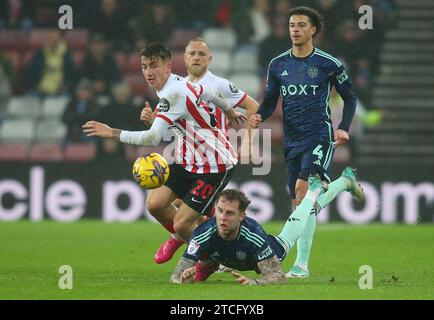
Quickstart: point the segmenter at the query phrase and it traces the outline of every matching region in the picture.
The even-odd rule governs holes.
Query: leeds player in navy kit
[[[342,62],[329,54],[313,46],[313,37],[320,32],[323,24],[321,15],[316,11],[307,7],[298,7],[291,10],[289,14],[289,31],[292,42],[292,48],[271,60],[268,69],[266,91],[258,112],[249,119],[251,125],[257,127],[264,121],[271,116],[275,109],[278,98],[282,97],[284,135],[285,133],[284,152],[288,175],[288,185],[292,200],[293,207],[297,207],[305,196],[307,188],[307,180],[310,174],[318,174],[324,182],[330,183],[328,193],[319,198],[305,226],[294,220],[294,229],[303,228],[303,232],[298,243],[297,260],[289,273],[290,277],[309,277],[308,261],[316,224],[316,214],[341,192],[346,190],[346,184],[338,179],[331,183],[330,174],[331,164],[334,152],[334,147],[346,143],[349,139],[348,131],[356,109],[356,97],[353,91],[351,81],[346,72]],[[328,101],[333,86],[344,101],[343,117],[337,129],[333,130]],[[360,200],[364,197],[361,189],[357,184],[352,191],[353,198]],[[346,169],[345,174],[354,176],[354,170]]]

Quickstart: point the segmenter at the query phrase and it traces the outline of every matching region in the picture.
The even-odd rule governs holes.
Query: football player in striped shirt
[[[149,86],[156,89],[159,100],[157,107],[158,111],[150,129],[143,131],[129,131],[112,128],[105,124],[95,121],[90,121],[83,125],[84,131],[87,135],[115,139],[122,142],[135,145],[154,146],[158,145],[169,128],[173,130],[177,136],[178,146],[175,163],[170,165],[170,176],[165,185],[149,192],[147,200],[148,209],[159,222],[164,225],[173,226],[174,230],[184,241],[188,241],[192,231],[196,226],[196,221],[201,215],[205,215],[213,205],[217,193],[223,189],[229,181],[238,162],[238,155],[224,133],[214,124],[212,111],[205,101],[211,101],[222,109],[230,122],[240,123],[247,119],[244,115],[234,110],[219,93],[210,88],[190,83],[181,77],[172,74],[170,61],[171,53],[163,44],[153,43],[146,46],[141,53],[142,72]],[[179,208],[174,207],[172,203],[177,198],[184,200]]]
[[[246,110],[246,116],[249,117],[257,112],[259,105],[257,101],[228,80],[212,73],[208,68],[212,60],[212,54],[205,40],[199,37],[190,40],[185,49],[184,59],[188,74],[185,79],[190,82],[199,84],[213,89],[219,92],[223,96],[230,106],[234,108],[239,107]],[[159,248],[154,257],[155,263],[164,263],[170,260],[179,247],[185,243],[174,233],[172,232],[170,237]],[[228,124],[224,112],[211,101],[206,102],[212,109],[217,127],[220,128],[228,137]],[[148,103],[141,113],[141,120],[150,126],[157,112],[153,112]],[[250,149],[250,144],[246,135],[242,138],[243,143],[240,148],[240,152],[245,151],[240,157],[243,157],[244,163],[248,161],[249,156],[247,153]],[[178,198],[173,204],[178,208],[183,202]],[[171,230],[170,225],[166,229]]]

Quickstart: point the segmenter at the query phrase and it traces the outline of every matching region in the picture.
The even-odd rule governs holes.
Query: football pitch
[[[185,246],[177,254],[174,259],[163,265],[153,263],[154,252],[169,234],[158,225],[143,221],[129,224],[108,224],[92,220],[86,220],[75,223],[64,223],[48,222],[32,223],[25,221],[0,224],[0,299],[209,299],[213,300],[318,299],[434,299],[434,225],[405,226],[401,225],[386,226],[377,224],[360,226],[341,224],[318,225],[313,247],[310,265],[311,277],[307,279],[289,279],[286,285],[254,286],[240,286],[228,273],[217,273],[203,283],[188,285],[169,284],[168,280]],[[62,275],[58,269],[65,264],[72,268],[73,290],[59,290],[58,283]],[[359,279],[365,275],[359,272],[359,267],[369,265],[373,271],[373,289],[359,289]],[[265,223],[266,232],[277,235],[284,222]],[[288,271],[295,257],[294,250],[283,263],[284,271]],[[244,272],[247,276],[255,276],[255,272]]]

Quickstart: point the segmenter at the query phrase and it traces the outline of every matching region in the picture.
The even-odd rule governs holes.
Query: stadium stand
[[[0,141],[7,143],[17,143],[30,144],[35,138],[35,125],[34,120],[30,119],[7,119],[2,122],[0,129]]]
[[[51,143],[56,143],[60,144],[64,139],[67,129],[65,125],[61,121],[57,120],[42,120],[37,123],[36,128],[36,139],[38,142]]]
[[[184,51],[174,51],[176,52],[172,52],[172,69],[174,73],[182,76],[186,76],[187,74],[187,72],[184,60]]]
[[[258,59],[257,52],[253,50],[239,50],[235,52],[233,59],[233,67],[234,73],[257,73],[258,69]]]
[[[80,162],[89,161],[95,158],[96,153],[96,149],[94,144],[78,143],[74,143],[67,146],[66,147],[64,151],[64,160],[67,161],[76,161]]]
[[[237,44],[236,36],[233,30],[227,28],[223,29],[212,28],[208,28],[203,32],[202,36],[209,46],[211,50],[219,50],[232,51]]]
[[[179,50],[184,51],[184,49],[187,44],[190,40],[199,36],[200,34],[199,32],[195,30],[186,29],[180,28],[182,29],[175,29],[169,42],[169,47],[173,50]]]
[[[29,154],[29,160],[32,161],[42,162],[49,161],[61,161],[63,158],[63,154],[61,146],[58,144],[33,144],[30,149]]]
[[[50,31],[57,23],[42,23],[31,20],[25,29],[6,27],[0,30],[0,50],[9,61],[16,76],[13,82],[14,97],[0,109],[0,137],[2,150],[9,150],[11,159],[26,157],[32,160],[49,161],[62,159],[66,161],[88,161],[95,155],[94,145],[75,145],[62,151],[65,136],[65,126],[59,121],[69,100],[74,94],[74,90],[67,91],[68,97],[37,97],[26,94],[24,86],[24,74],[34,54],[45,42]],[[259,45],[245,39],[253,39],[255,31],[245,24],[233,26],[233,23],[240,12],[249,13],[254,5],[238,2],[222,21],[221,13],[207,12],[208,21],[193,17],[191,22],[176,20],[179,13],[174,9],[172,13],[176,23],[167,44],[172,50],[172,65],[174,73],[186,76],[186,71],[183,56],[185,46],[190,39],[201,36],[208,42],[213,54],[210,70],[220,76],[226,77],[257,100],[261,100],[265,85],[265,70],[258,63]],[[431,101],[422,101],[412,110],[417,113],[411,118],[403,95],[407,92],[414,99],[418,89],[402,90],[409,83],[401,80],[405,69],[428,76],[433,59],[428,57],[429,41],[414,46],[404,30],[415,23],[427,28],[424,40],[432,39],[432,31],[428,31],[430,12],[421,13],[421,9],[414,6],[409,2],[397,0],[397,6],[405,12],[403,21],[387,35],[380,71],[382,75],[376,83],[372,105],[387,108],[385,115],[386,127],[368,129],[365,142],[360,151],[372,160],[372,151],[379,139],[387,140],[388,128],[396,128],[406,119],[418,121],[431,121],[424,111]],[[340,23],[354,17],[356,1],[335,0],[334,7],[339,7],[339,17],[330,15],[320,2],[318,9],[323,10],[327,20],[327,36],[318,39],[318,46],[340,57],[355,70],[349,70],[356,88],[368,93],[376,68],[369,62],[375,61],[381,37],[374,39],[369,60],[363,63],[341,51],[338,45],[342,38]],[[112,47],[109,51],[114,55],[121,77],[130,86],[134,96],[133,101],[141,104],[148,99],[154,107],[156,102],[155,92],[147,87],[140,70],[140,47],[148,40],[142,38],[144,42]],[[80,68],[88,51],[93,34],[91,24],[81,22],[76,29],[64,32],[64,36],[76,66]],[[379,14],[374,22],[382,31],[389,22],[393,7],[383,0],[371,2]],[[273,128],[273,141],[281,143],[283,135],[281,128],[281,107],[279,103],[268,124]],[[432,136],[419,140],[420,134],[415,132],[408,141],[413,146],[417,141],[419,146],[400,150],[434,152],[420,141],[428,141]],[[285,19],[284,15],[274,7],[275,1],[268,1],[272,9],[265,15],[271,26],[278,18]],[[407,53],[421,57],[411,66],[405,66],[400,59],[402,55]],[[106,105],[112,103],[110,90],[103,95],[97,94],[96,99]],[[366,32],[358,35],[358,41],[365,43],[369,36]],[[387,150],[393,146],[389,144],[375,150]],[[3,151],[0,160],[5,161],[8,157]],[[135,153],[127,148],[127,156]],[[140,13],[130,10],[133,17]],[[117,44],[119,39],[107,39]],[[429,123],[423,122],[422,127],[429,127]],[[207,10],[216,10],[212,5]],[[44,149],[48,155],[44,159]],[[411,53],[410,47],[417,51]],[[80,77],[74,81],[79,84]],[[21,148],[16,142],[24,144]],[[36,146],[27,147],[34,142]],[[73,150],[78,150],[76,157]],[[251,20],[249,15],[246,22]]]
[[[22,97],[15,97],[10,100],[7,109],[6,113],[7,117],[18,118],[24,118],[35,119],[39,117],[40,113],[40,99],[36,97],[30,96],[26,96]]]
[[[59,97],[48,97],[43,100],[41,109],[42,113],[41,116],[44,118],[55,120],[61,118],[64,112],[69,101],[69,98],[65,96],[61,96]]]
[[[235,74],[232,76],[230,76],[230,80],[238,87],[243,89],[242,90],[249,93],[249,95],[256,99],[259,99],[262,93],[262,82],[259,76],[255,73],[244,73],[240,74]]]
[[[210,70],[220,76],[226,77],[231,71],[232,65],[232,60],[231,62],[232,54],[225,50],[214,50],[212,54],[213,56],[211,63],[209,67]]]
[[[379,58],[380,64],[378,77],[373,81],[372,92],[372,105],[381,108],[382,122],[380,126],[368,126],[365,130],[362,143],[358,144],[359,163],[364,164],[372,164],[381,163],[385,158],[393,157],[394,163],[413,165],[424,165],[432,162],[434,154],[434,128],[432,124],[434,120],[434,93],[432,89],[434,85],[434,32],[432,27],[434,19],[434,2],[425,0],[411,2],[399,0],[397,6],[399,20],[387,30]]]
[[[80,30],[79,29],[75,30],[71,30],[71,31],[66,33],[65,35],[65,39],[70,49],[75,51],[76,50],[85,50],[87,46],[87,44],[89,40],[89,31],[84,29]]]
[[[28,155],[28,145],[24,144],[0,144],[0,161],[24,161],[29,160]]]

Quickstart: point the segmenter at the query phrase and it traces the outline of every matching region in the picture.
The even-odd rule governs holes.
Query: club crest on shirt
[[[236,257],[241,261],[245,260],[247,256],[245,252],[241,251],[237,251],[236,253]]]
[[[200,247],[200,245],[196,240],[192,240],[189,245],[187,251],[188,254],[193,255],[197,252]]]
[[[233,93],[238,93],[239,91],[239,90],[235,85],[234,83],[230,82],[229,85],[230,91]]]
[[[309,67],[308,70],[308,74],[311,78],[315,78],[316,77],[318,73],[318,69],[315,67]]]
[[[164,98],[161,98],[159,101],[158,107],[158,111],[161,112],[168,112],[170,108],[170,104],[168,100]]]

